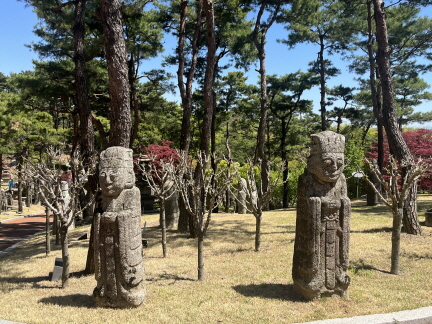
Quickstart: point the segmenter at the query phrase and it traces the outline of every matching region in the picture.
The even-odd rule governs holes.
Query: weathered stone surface
[[[347,298],[350,279],[346,272],[349,264],[349,249],[351,204],[347,195],[346,180],[342,173],[344,165],[344,147],[345,139],[342,135],[329,131],[311,135],[311,152],[305,173],[299,177],[298,188],[297,215],[292,275],[294,283],[294,290],[304,298],[310,300],[326,296],[336,295]]]
[[[179,198],[178,192],[176,190],[174,185],[174,181],[167,181],[164,185],[164,190],[168,190],[168,194],[173,194],[169,198],[165,200],[165,218],[166,228],[173,228],[177,227],[180,213],[179,206],[178,202]],[[162,226],[162,219],[160,219],[160,223]]]
[[[102,200],[95,214],[95,233],[94,237],[95,255],[95,274],[97,285],[93,293],[94,298],[98,306],[120,308],[137,307],[143,303],[145,296],[144,270],[142,253],[140,192],[134,185],[135,180],[133,168],[132,150],[121,147],[111,147],[101,153],[99,179],[102,192]]]
[[[72,220],[73,214],[71,208],[70,210],[71,199],[69,191],[69,187],[67,181],[61,181],[61,195],[63,199],[64,209],[64,211],[68,214],[64,216],[68,217],[67,218],[67,223],[71,222],[68,228],[68,231],[73,230],[75,227],[75,222],[76,221]]]
[[[369,184],[367,187],[367,206],[375,206],[381,203],[377,193],[375,191]],[[380,182],[377,176],[374,172],[371,171],[368,176],[371,182],[373,183],[374,187],[380,190],[381,186]],[[371,163],[375,166],[377,166],[377,160],[372,158]]]
[[[240,177],[239,182],[238,201],[237,213],[240,214],[245,214],[247,213],[246,202],[246,192],[247,184],[246,179]]]

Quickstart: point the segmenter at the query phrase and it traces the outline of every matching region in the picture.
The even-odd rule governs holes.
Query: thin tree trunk
[[[400,248],[401,226],[401,222],[403,215],[403,210],[399,209],[397,213],[393,215],[392,241],[391,258],[391,273],[397,275],[399,274],[400,268]]]
[[[45,209],[46,217],[46,256],[48,257],[50,254],[51,250],[51,246],[50,227],[50,210],[47,206]]]
[[[18,192],[17,196],[18,212],[22,213],[23,211],[23,201],[22,196],[23,188],[22,171],[22,167],[19,167],[18,176]]]
[[[167,234],[166,223],[165,206],[165,202],[163,199],[161,202],[160,210],[160,214],[162,230],[162,244],[163,256],[165,259],[168,255],[167,250]]]
[[[280,146],[281,156],[282,162],[283,160],[285,164],[285,168],[283,172],[283,188],[282,207],[284,208],[288,208],[289,202],[289,184],[287,180],[288,180],[288,165],[286,147],[286,143],[287,125],[286,118],[282,118],[281,121],[281,141]]]
[[[60,239],[60,226],[58,217],[55,213],[54,216],[53,223],[54,221],[53,228],[53,232],[55,236],[55,245],[59,245],[61,244]]]
[[[256,219],[256,225],[255,242],[255,252],[259,252],[260,251],[261,243],[261,228],[262,216],[262,212],[260,215],[255,217]]]
[[[204,264],[204,250],[203,252],[204,246],[204,238],[202,234],[201,233],[198,237],[198,279],[199,281],[203,281],[205,279]]]
[[[62,224],[60,228],[61,238],[62,258],[63,262],[62,281],[62,288],[66,288],[69,284],[70,266],[70,259],[68,245],[68,228],[67,226]]]

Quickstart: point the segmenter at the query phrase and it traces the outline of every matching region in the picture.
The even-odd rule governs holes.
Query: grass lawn
[[[391,215],[384,206],[367,207],[364,200],[353,201],[351,228],[350,270],[351,284],[349,291],[350,299],[326,298],[318,301],[304,302],[298,299],[292,290],[291,268],[295,230],[295,209],[264,212],[262,230],[262,252],[253,252],[255,221],[253,215],[214,214],[205,243],[205,263],[206,279],[202,282],[197,281],[196,241],[174,231],[168,232],[168,258],[162,258],[162,249],[160,243],[160,230],[156,226],[158,214],[143,215],[142,219],[148,223],[146,235],[150,246],[145,250],[145,261],[147,298],[144,305],[136,309],[120,310],[95,308],[91,295],[95,284],[94,276],[79,276],[85,265],[88,241],[78,241],[77,237],[89,229],[83,226],[70,233],[71,272],[75,273],[67,289],[60,289],[60,282],[48,282],[48,273],[53,270],[54,258],[61,255],[59,247],[54,246],[50,257],[45,257],[43,235],[31,239],[0,259],[0,318],[27,323],[153,323],[216,323],[292,323],[331,318],[390,312],[432,305],[432,281],[428,279],[432,274],[432,228],[423,226],[423,236],[402,235],[401,275],[390,275]],[[419,221],[424,222],[423,212],[432,206],[432,196],[419,195]]]

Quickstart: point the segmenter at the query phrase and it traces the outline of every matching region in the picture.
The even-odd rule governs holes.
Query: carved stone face
[[[324,153],[310,156],[308,163],[308,171],[316,176],[320,181],[325,182],[335,182],[340,176],[344,168],[344,153]]]
[[[112,167],[114,168],[104,168],[100,170],[99,176],[99,180],[102,191],[104,195],[112,197],[120,194],[122,190],[126,188],[127,180],[127,175],[124,168]]]

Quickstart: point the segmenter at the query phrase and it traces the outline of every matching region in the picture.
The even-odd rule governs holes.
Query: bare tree
[[[204,267],[204,255],[203,251],[204,245],[204,239],[211,220],[213,210],[222,204],[223,196],[232,179],[228,176],[227,167],[220,164],[216,169],[208,168],[210,161],[210,157],[202,152],[199,152],[195,167],[184,151],[179,153],[180,160],[175,172],[172,172],[175,185],[182,197],[185,204],[186,209],[192,217],[198,242],[198,280],[204,280],[205,276]]]
[[[256,220],[255,247],[256,252],[260,251],[261,241],[261,226],[263,210],[268,203],[276,187],[284,183],[280,179],[285,167],[285,162],[281,163],[277,168],[277,174],[272,180],[268,169],[265,173],[261,170],[261,163],[254,164],[251,160],[245,165],[246,179],[242,178],[236,164],[233,164],[236,170],[236,176],[238,177],[239,189],[244,191],[246,194],[246,203],[244,207],[251,213],[253,214]],[[262,174],[265,174],[269,177],[264,182],[261,178]],[[263,183],[268,184],[267,190],[263,191]],[[243,201],[239,200],[237,196],[233,195],[237,199],[238,203],[244,205]],[[270,162],[266,167],[270,168]],[[257,189],[257,183],[261,186]]]
[[[51,148],[47,150],[46,159],[35,163],[29,159],[27,162],[27,171],[32,178],[40,184],[38,188],[42,203],[45,207],[47,211],[51,210],[54,215],[59,219],[60,225],[60,237],[62,252],[63,267],[62,278],[62,287],[64,288],[68,286],[69,275],[70,271],[70,262],[68,246],[68,230],[74,219],[82,214],[83,210],[89,206],[90,204],[79,210],[78,205],[79,193],[87,182],[88,178],[94,171],[94,167],[84,169],[77,151],[73,157],[65,158],[60,152]],[[63,171],[55,166],[59,164],[69,164],[74,175],[72,182],[68,183],[62,179]]]
[[[368,160],[366,160],[369,167],[373,174],[375,174],[379,181],[383,190],[387,193],[388,198],[383,197],[380,191],[364,173],[365,177],[370,186],[393,214],[392,240],[391,259],[391,273],[398,275],[400,270],[400,246],[402,219],[404,212],[404,208],[406,208],[405,201],[409,195],[410,190],[416,185],[417,181],[431,165],[420,160],[416,162],[413,160],[402,160],[399,164],[392,155],[390,156],[388,166],[384,168],[388,175],[388,181],[384,178],[377,165]]]
[[[165,206],[166,202],[175,192],[173,179],[175,168],[173,161],[158,161],[159,168],[154,162],[154,157],[150,157],[151,160],[147,166],[142,165],[138,165],[139,170],[141,171],[145,179],[152,190],[154,195],[160,199],[160,216],[162,231],[162,243],[163,257],[166,258],[168,254],[167,249],[167,232],[166,219]]]

